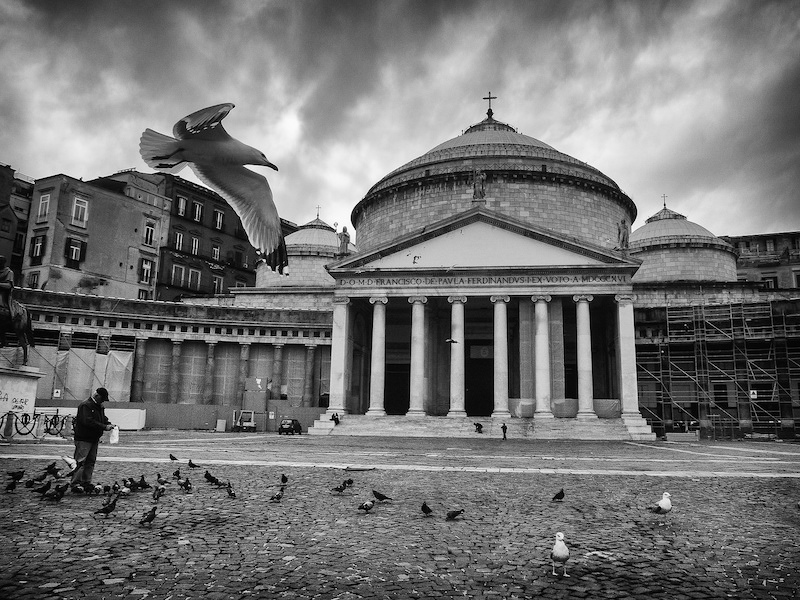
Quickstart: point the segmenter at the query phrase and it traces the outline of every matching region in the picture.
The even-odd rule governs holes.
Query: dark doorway
[[[410,364],[386,364],[385,383],[384,408],[387,414],[394,415],[402,415],[406,414],[409,408],[410,392]]]
[[[472,341],[466,340],[465,345],[465,410],[469,416],[489,416],[493,413],[494,391],[493,347],[492,340],[478,340]]]

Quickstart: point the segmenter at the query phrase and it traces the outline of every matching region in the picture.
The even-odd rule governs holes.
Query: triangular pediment
[[[428,270],[571,267],[635,266],[639,263],[623,257],[618,253],[572,239],[568,236],[516,221],[498,213],[484,209],[473,209],[371,251],[351,256],[329,267],[331,272],[352,270]]]

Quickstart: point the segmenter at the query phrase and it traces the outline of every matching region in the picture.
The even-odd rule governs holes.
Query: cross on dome
[[[488,96],[481,98],[488,101],[488,108],[487,115],[489,119],[493,119],[493,112],[491,106],[491,102],[493,99],[497,99],[497,97],[492,95],[489,91]]]

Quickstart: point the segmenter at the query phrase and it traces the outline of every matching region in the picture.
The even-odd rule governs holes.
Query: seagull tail
[[[183,169],[188,164],[175,156],[180,150],[179,141],[171,137],[159,133],[148,128],[143,133],[140,139],[140,154],[143,160],[152,168],[163,172],[176,173]]]
[[[285,267],[288,266],[288,257],[284,239],[282,235],[280,241],[280,242],[277,248],[268,254],[263,256],[263,258],[266,263],[272,270],[277,272],[282,275]]]

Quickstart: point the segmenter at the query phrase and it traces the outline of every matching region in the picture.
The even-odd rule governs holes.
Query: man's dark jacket
[[[80,404],[77,411],[74,428],[74,439],[77,441],[90,442],[95,443],[101,438],[109,421],[105,415],[102,403],[97,403],[91,397]]]

